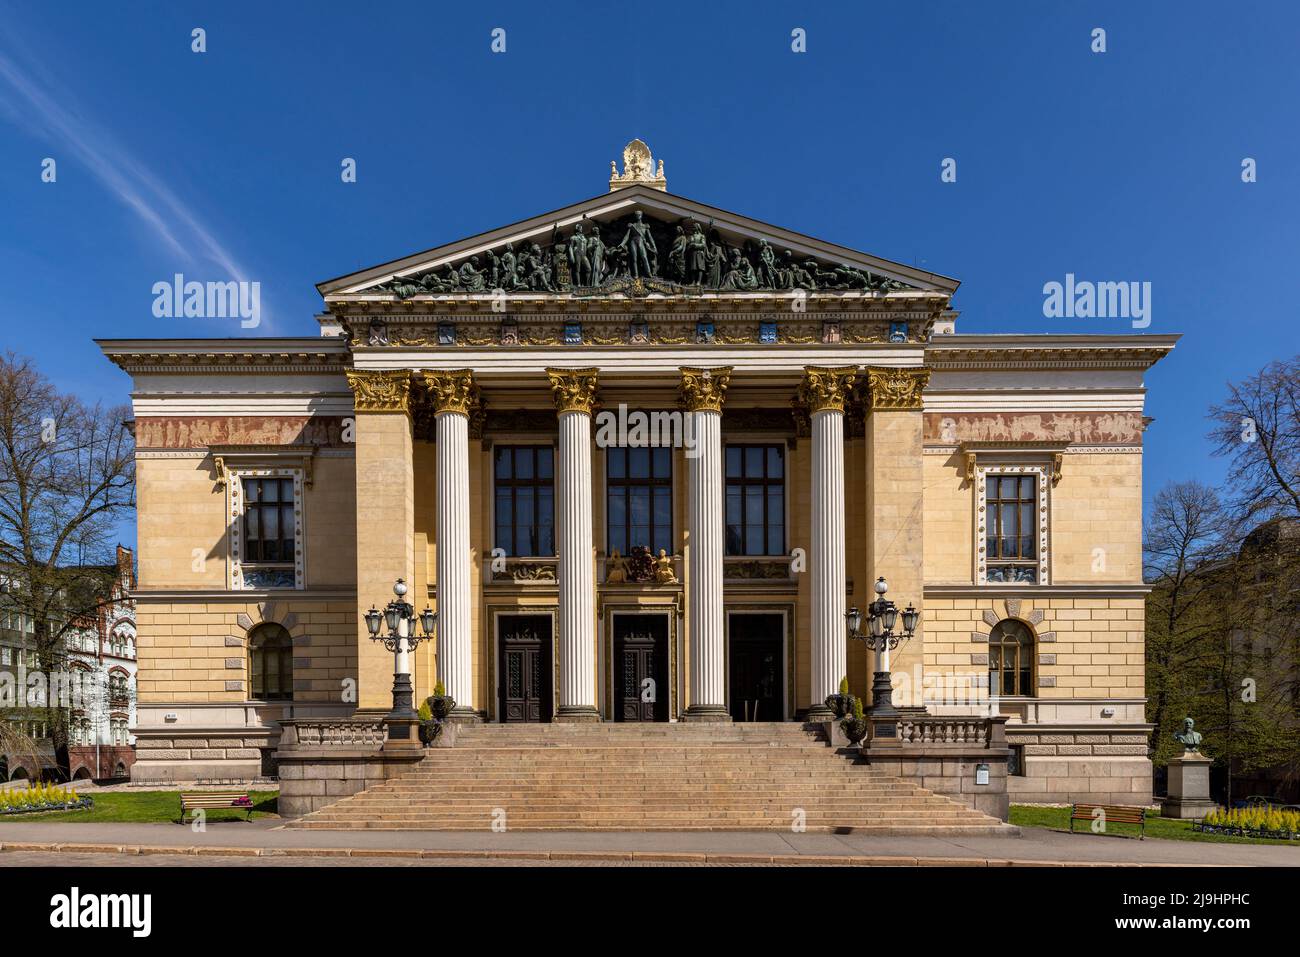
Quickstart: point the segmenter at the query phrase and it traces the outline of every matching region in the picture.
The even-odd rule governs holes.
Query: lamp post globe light
[[[393,587],[395,598],[388,603],[382,613],[373,606],[364,616],[371,640],[382,642],[394,655],[393,707],[386,720],[388,743],[401,747],[417,747],[419,742],[416,730],[419,719],[413,705],[413,690],[410,665],[410,651],[422,641],[433,639],[436,626],[436,615],[428,605],[422,613],[416,614],[413,606],[404,599],[409,587],[399,577]],[[387,633],[382,632],[386,625]]]
[[[861,631],[862,613],[855,607],[850,608],[846,614],[848,637],[853,640],[860,640],[876,654],[877,666],[873,678],[871,716],[877,717],[895,718],[899,713],[892,701],[892,684],[889,655],[901,642],[913,638],[920,614],[911,603],[901,612],[902,622],[901,632],[894,632],[900,613],[894,602],[885,597],[889,586],[883,575],[875,582],[874,589],[877,598],[867,607],[867,632]]]

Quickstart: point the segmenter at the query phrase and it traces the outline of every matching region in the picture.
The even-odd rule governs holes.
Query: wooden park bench
[[[224,809],[228,808],[246,810],[250,821],[253,808],[250,796],[247,791],[227,790],[220,791],[182,792],[180,796],[180,818],[178,823],[184,823],[186,812],[192,810]]]
[[[1074,834],[1074,821],[1079,820],[1092,822],[1097,819],[1096,811],[1102,811],[1104,824],[1108,827],[1112,823],[1138,825],[1140,829],[1139,840],[1144,839],[1145,815],[1148,808],[1137,806],[1086,804],[1077,803],[1072,805],[1070,820],[1070,831]]]

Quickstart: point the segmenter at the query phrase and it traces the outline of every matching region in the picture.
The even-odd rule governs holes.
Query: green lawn
[[[1154,816],[1159,813],[1148,810],[1145,830],[1145,837],[1172,840],[1248,844],[1271,844],[1286,845],[1300,848],[1300,841],[1266,840],[1224,835],[1206,834],[1192,831],[1191,826],[1194,822]],[[1047,807],[1012,804],[1010,810],[1010,823],[1022,827],[1036,827],[1069,831],[1070,807]],[[1107,836],[1136,837],[1140,832],[1138,825],[1116,824],[1108,827]],[[1075,832],[1090,832],[1091,822],[1075,821]]]
[[[0,815],[0,822],[44,821],[101,823],[108,822],[175,822],[179,814],[179,791],[161,791],[157,792],[114,792],[90,795],[95,803],[90,810],[60,811],[24,814]],[[250,796],[253,802],[253,819],[276,816],[278,791],[251,791]],[[247,816],[247,811],[231,809],[206,810],[206,820],[210,823],[221,821],[244,821]]]

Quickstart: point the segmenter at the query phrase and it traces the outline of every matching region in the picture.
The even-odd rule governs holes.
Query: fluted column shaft
[[[687,719],[727,719],[725,667],[725,639],[723,593],[724,524],[720,424],[720,412],[702,410],[687,413],[693,418],[693,433],[696,444],[693,457],[688,458],[689,616],[691,695]]]
[[[592,511],[591,410],[595,394],[595,370],[547,370],[555,393],[559,423],[559,447],[557,465],[556,521],[558,552],[560,692],[556,721],[600,721],[596,691],[595,592]]]
[[[464,721],[478,718],[474,692],[472,658],[470,566],[472,558],[470,545],[469,466],[469,414],[480,405],[479,392],[470,369],[424,372],[424,378],[435,416],[436,464],[435,508],[437,625],[436,636],[437,677],[443,683],[445,692],[457,702],[451,716]]]
[[[812,710],[816,711],[828,695],[837,692],[840,679],[847,673],[845,606],[846,584],[845,556],[843,411],[825,410],[813,414],[811,424],[813,449],[811,562],[812,607],[811,690]]]
[[[470,565],[468,415],[444,410],[436,415],[436,516],[437,672],[447,694],[455,699],[457,712],[475,711],[472,664]]]
[[[838,690],[839,681],[847,673],[847,651],[844,464],[844,407],[856,375],[856,369],[807,367],[801,395],[809,410],[812,445],[812,516],[810,566],[812,608],[810,698],[809,717],[814,720],[831,717],[824,699]]]

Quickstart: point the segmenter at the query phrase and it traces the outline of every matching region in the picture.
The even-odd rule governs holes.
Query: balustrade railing
[[[335,718],[331,719],[292,719],[281,722],[282,732],[280,748],[379,748],[384,744],[386,730],[382,718]]]

